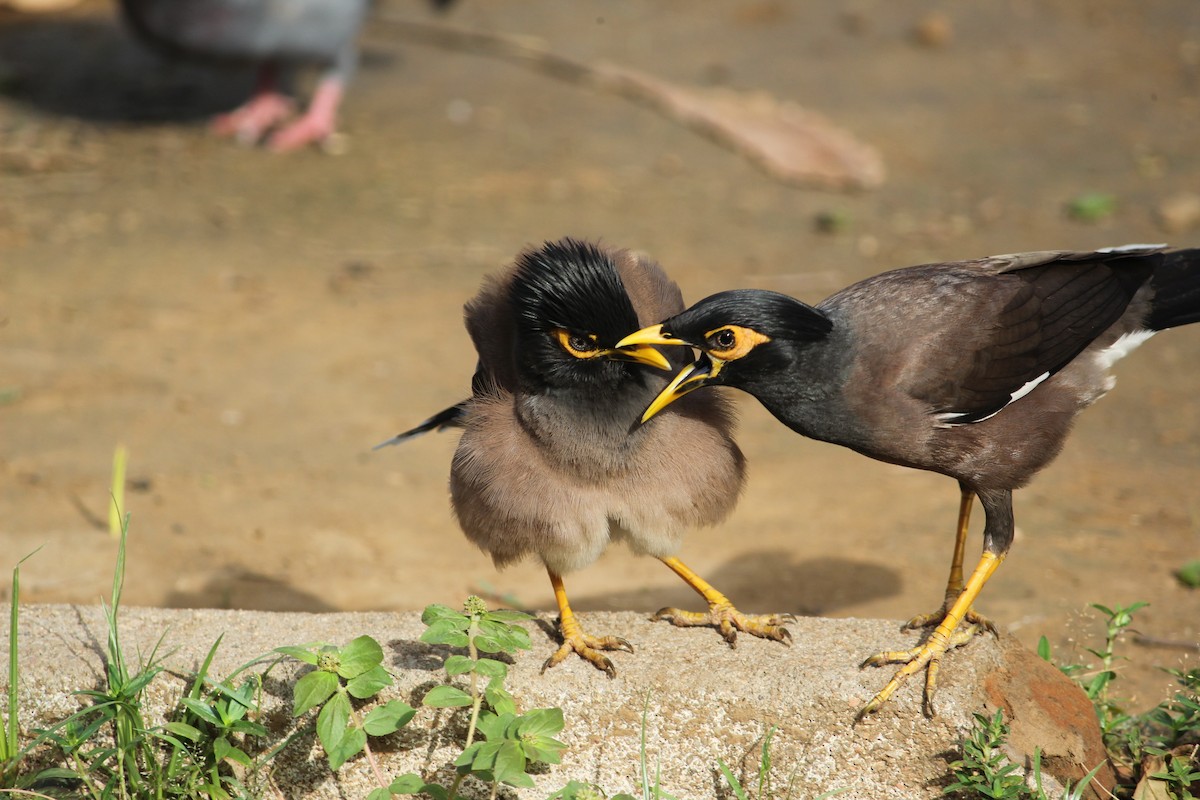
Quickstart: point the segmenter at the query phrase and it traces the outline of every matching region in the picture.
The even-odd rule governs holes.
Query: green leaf
[[[244,751],[231,745],[224,758],[234,762],[248,768],[253,768],[253,761]]]
[[[463,767],[470,768],[482,747],[487,743],[477,741],[464,749],[452,763],[457,767]]]
[[[394,732],[408,723],[414,716],[416,712],[410,705],[398,700],[393,700],[369,712],[364,719],[363,728],[367,734],[374,736],[386,735]]]
[[[316,727],[319,739],[327,753],[332,753],[341,740],[346,735],[351,712],[350,701],[346,694],[339,692],[330,699],[324,706],[318,716]]]
[[[564,726],[563,714],[561,708],[535,709],[523,715],[517,720],[517,732],[523,736],[531,736],[552,735],[562,730]]]
[[[503,680],[508,675],[508,665],[503,662],[494,659],[486,658],[480,658],[475,666],[475,670],[479,674],[489,678]]]
[[[48,768],[37,773],[34,777],[34,783],[43,783],[49,781],[68,781],[75,783],[79,781],[81,777],[80,773],[66,768]]]
[[[389,786],[391,793],[396,794],[415,794],[423,791],[426,785],[423,779],[418,775],[414,773],[407,773],[397,777]]]
[[[1044,634],[1039,639],[1037,646],[1037,653],[1040,658],[1048,663],[1052,663],[1052,652],[1050,643],[1048,639]]]
[[[173,734],[187,739],[194,742],[199,740],[202,734],[200,730],[188,724],[181,722],[169,722],[164,725],[166,730]]]
[[[349,728],[331,752],[327,749],[328,761],[332,770],[336,771],[349,759],[363,750],[367,741],[367,735],[361,728]]]
[[[460,626],[453,620],[440,620],[433,623],[420,635],[420,641],[432,644],[445,644],[456,647],[466,647],[468,642],[464,626]]]
[[[722,760],[718,758],[717,761],[718,766],[727,783],[737,800],[749,800],[749,796],[739,780]]]
[[[301,661],[316,666],[318,658],[316,653],[309,649],[301,646],[284,646],[273,649],[274,652],[290,656]]]
[[[356,638],[341,649],[338,674],[349,680],[381,665],[383,660],[383,651],[378,642],[370,636],[364,635]]]
[[[1189,562],[1182,566],[1175,574],[1179,581],[1184,585],[1190,588],[1200,588],[1200,559]]]
[[[499,685],[494,683],[485,688],[485,699],[490,706],[499,714],[515,714],[516,710],[515,702],[511,694]]]
[[[488,740],[497,740],[503,738],[508,728],[516,719],[512,713],[507,713],[500,715],[488,712],[482,712],[477,721],[477,727],[480,733]]]
[[[374,668],[356,676],[348,682],[347,689],[352,696],[359,699],[364,699],[372,697],[382,689],[393,684],[393,679],[383,666],[378,666]]]
[[[1067,207],[1068,214],[1073,218],[1081,222],[1094,223],[1111,216],[1116,209],[1117,201],[1115,196],[1107,193],[1099,192],[1086,192],[1070,200]]]
[[[497,638],[482,633],[474,637],[473,641],[475,646],[479,651],[487,653],[498,653],[506,651],[504,647]]]
[[[435,784],[427,784],[422,788],[422,792],[429,795],[435,800],[449,800],[449,792],[445,787]]]
[[[325,702],[338,689],[338,677],[333,673],[317,670],[302,676],[297,682],[294,688],[294,698],[293,717],[299,717],[312,708]]]
[[[225,737],[219,737],[213,741],[213,754],[217,762],[223,762],[228,756],[233,747]]]
[[[519,744],[511,739],[502,742],[496,754],[491,770],[497,780],[519,786],[528,786],[532,784],[525,772],[526,766],[526,758]]]
[[[548,764],[556,764],[561,763],[561,753],[568,748],[566,744],[548,736],[540,736],[521,740],[521,747],[527,759],[532,762],[538,762]]]
[[[509,609],[505,609],[488,612],[487,618],[507,623],[532,620],[532,616],[523,612]]]
[[[428,626],[438,621],[447,620],[452,620],[456,622],[461,622],[461,630],[466,630],[469,624],[469,620],[464,614],[457,610],[441,604],[431,604],[425,608],[422,614],[422,622]]]
[[[456,687],[441,685],[430,690],[423,699],[423,705],[430,707],[459,707],[471,705],[472,701],[471,695]]]
[[[392,793],[388,788],[379,787],[368,793],[367,800],[390,800]]]
[[[452,676],[468,673],[475,668],[476,662],[467,656],[459,655],[451,655],[445,660],[444,667],[449,675]]]
[[[269,733],[266,727],[258,723],[246,720],[239,720],[228,729],[232,732],[257,737],[266,737]]]
[[[216,726],[220,726],[221,722],[209,704],[203,701],[188,697],[185,697],[180,700],[181,704],[195,715],[204,721]]]

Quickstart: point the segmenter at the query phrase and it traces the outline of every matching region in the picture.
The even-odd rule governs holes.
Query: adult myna
[[[1108,367],[1156,331],[1200,320],[1200,249],[1166,251],[1162,246],[1131,245],[1090,252],[1035,252],[913,267],[884,273],[845,288],[814,307],[778,293],[754,290],[728,291],[711,296],[679,314],[623,338],[618,348],[680,343],[702,351],[649,406],[642,418],[645,422],[691,391],[706,385],[732,385],[753,395],[782,422],[802,435],[846,446],[878,460],[945,474],[959,481],[961,500],[955,547],[943,608],[914,618],[905,627],[937,626],[924,642],[913,650],[875,654],[865,664],[905,663],[861,713],[875,712],[910,674],[926,669],[925,711],[930,714],[940,658],[992,623],[971,611],[979,592],[1007,553],[1015,533],[1011,494],[1057,455],[1077,413],[1113,387]],[[964,586],[962,564],[970,509],[977,496],[985,512],[983,555]]]
[[[546,565],[558,605],[563,644],[545,664],[555,666],[573,651],[612,676],[616,670],[601,650],[632,649],[621,637],[585,635],[573,614],[563,584],[563,575],[591,564],[613,540],[626,542],[635,552],[659,558],[707,600],[710,611],[705,615],[664,608],[659,614],[681,625],[716,624],[732,646],[738,630],[786,642],[790,637],[780,616],[744,616],[722,595],[674,557],[686,528],[720,522],[734,506],[744,480],[744,459],[732,437],[733,418],[725,401],[713,394],[698,395],[670,408],[655,426],[637,427],[642,410],[666,385],[671,370],[687,363],[672,351],[673,363],[651,346],[614,347],[622,335],[635,328],[684,310],[680,290],[656,264],[631,253],[566,238],[520,254],[511,268],[488,280],[465,308],[466,325],[479,356],[470,398],[387,443],[441,427],[462,427],[463,433],[452,463],[450,485],[453,508],[464,533],[500,566],[534,555]],[[680,442],[692,448],[691,457],[679,459]]]

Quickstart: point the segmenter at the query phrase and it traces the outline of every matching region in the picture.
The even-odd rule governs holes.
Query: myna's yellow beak
[[[643,424],[667,406],[684,395],[707,384],[719,373],[725,362],[702,353],[697,360],[680,371],[671,382],[651,403],[643,414],[640,420]]]
[[[629,361],[654,367],[668,372],[672,367],[666,358],[655,348],[647,344],[629,347],[624,347],[603,351],[603,355],[615,360]]]
[[[645,346],[652,345],[687,345],[688,343],[678,338],[663,333],[661,324],[646,327],[627,336],[616,344],[618,349],[639,345]]]

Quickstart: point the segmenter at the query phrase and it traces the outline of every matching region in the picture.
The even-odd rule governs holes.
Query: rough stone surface
[[[749,781],[757,769],[762,737],[769,726],[778,726],[771,753],[777,781],[794,777],[794,797],[813,797],[836,788],[847,790],[838,797],[876,800],[938,798],[973,713],[1003,708],[1012,725],[1011,745],[1018,760],[1040,745],[1046,766],[1057,778],[1074,780],[1104,759],[1094,717],[1081,691],[1006,635],[983,638],[948,655],[943,664],[936,719],[921,716],[919,682],[904,687],[874,719],[854,725],[855,709],[887,681],[888,671],[857,667],[864,655],[914,641],[891,621],[803,618],[792,625],[794,647],[744,637],[730,650],[712,629],[677,629],[632,613],[588,613],[580,620],[591,633],[621,635],[635,644],[635,654],[616,653],[617,676],[610,680],[576,658],[542,675],[540,667],[552,648],[548,616],[530,625],[534,649],[515,658],[508,685],[522,708],[561,706],[567,723],[561,737],[569,746],[562,763],[537,777],[538,786],[519,795],[542,798],[572,779],[597,783],[609,794],[624,790],[639,795],[639,741],[644,718],[649,769],[669,792],[679,798],[727,797],[716,765],[719,758]],[[445,680],[441,665],[450,648],[417,642],[423,627],[417,613],[359,613],[317,614],[122,608],[120,635],[130,660],[149,653],[158,642],[170,670],[151,686],[149,706],[161,712],[181,694],[188,672],[197,667],[218,636],[223,636],[211,673],[219,677],[277,646],[321,641],[339,644],[366,633],[380,641],[397,684],[382,695],[417,705],[427,689]],[[106,630],[101,608],[46,605],[20,609],[21,723],[25,730],[58,720],[81,706],[73,692],[101,684]],[[415,770],[427,778],[446,768],[458,750],[463,721],[447,710],[421,709],[409,727],[378,744],[380,762],[388,776]],[[368,764],[358,757],[333,776],[310,739],[300,738],[276,760],[272,779],[282,796],[310,798],[364,797],[373,784]],[[291,682],[308,666],[286,663],[273,668],[266,684],[265,723],[278,735],[290,731]]]

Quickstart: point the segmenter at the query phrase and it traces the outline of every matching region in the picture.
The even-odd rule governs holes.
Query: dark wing
[[[1156,331],[1180,325],[1200,322],[1200,249],[1183,249],[1164,253],[1151,281],[1154,289],[1151,311],[1146,321],[1149,328]]]
[[[998,271],[994,260],[979,263],[987,271],[995,270],[989,290],[996,304],[979,309],[980,316],[970,319],[954,333],[971,360],[959,379],[941,383],[937,391],[927,398],[944,423],[963,424],[987,419],[1063,368],[1122,317],[1138,289],[1145,283],[1162,257],[1156,249],[1057,254],[1045,261],[1018,258]]]

